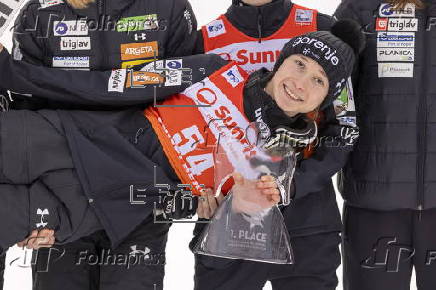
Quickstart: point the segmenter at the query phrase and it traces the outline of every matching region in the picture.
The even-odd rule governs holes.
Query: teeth
[[[291,95],[291,98],[297,101],[303,101],[300,97],[296,95],[289,90],[285,84],[284,87],[284,88],[286,92],[290,97]]]

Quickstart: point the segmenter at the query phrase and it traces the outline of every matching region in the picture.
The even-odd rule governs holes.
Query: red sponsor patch
[[[377,18],[376,21],[376,29],[374,30],[379,31],[386,31],[388,26],[388,18]]]

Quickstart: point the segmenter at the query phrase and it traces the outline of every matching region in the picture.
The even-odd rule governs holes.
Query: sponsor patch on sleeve
[[[151,72],[137,71],[132,71],[127,74],[127,81],[126,86],[127,88],[132,87],[141,87],[149,85],[156,85],[160,84],[164,82],[164,77],[160,74]]]
[[[112,70],[108,83],[108,92],[124,92],[124,87],[126,79],[127,74],[127,70],[125,69],[119,69],[115,70]]]
[[[301,24],[305,24],[307,25],[313,22],[313,10],[299,9],[296,10],[295,22]]]
[[[206,26],[208,34],[209,37],[211,38],[216,37],[225,33],[226,33],[226,29],[224,23],[221,19],[219,19],[211,22]]]
[[[222,74],[222,75],[232,87],[235,87],[240,84],[243,80],[243,78],[239,72],[237,67],[235,65],[228,70],[223,73]]]

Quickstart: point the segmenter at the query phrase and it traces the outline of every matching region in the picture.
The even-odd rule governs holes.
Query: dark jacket
[[[231,23],[243,33],[251,37],[257,38],[262,42],[262,38],[266,38],[278,31],[283,25],[290,13],[293,5],[290,0],[274,0],[270,3],[258,7],[246,5],[231,5],[225,14],[225,15]],[[330,30],[330,28],[334,22],[332,17],[318,12],[317,24],[318,26],[318,30]],[[204,53],[204,40],[200,29],[197,37],[196,50],[197,53]]]
[[[141,112],[137,110],[116,113],[94,112],[78,112],[58,111],[69,142],[76,168],[87,198],[93,200],[92,204],[104,227],[115,244],[121,240],[151,212],[153,203],[143,206],[129,204],[130,184],[147,189],[147,197],[160,196],[159,190],[154,184],[169,184],[176,188],[178,179],[169,165],[158,143],[151,136],[143,137],[142,132],[146,129],[150,129]],[[180,86],[159,88],[154,96],[154,87],[124,89],[124,93],[106,91],[110,72],[74,72],[35,67],[22,62],[13,61],[4,50],[0,56],[0,66],[9,72],[0,84],[9,87],[22,93],[29,92],[45,95],[47,99],[57,99],[61,90],[64,101],[73,101],[84,105],[104,103],[117,106],[150,103],[181,91],[189,85],[184,83]],[[289,229],[292,235],[303,235],[340,229],[340,220],[331,179],[336,163],[330,163],[329,171],[311,173],[309,168],[315,168],[328,157],[320,158],[315,154],[313,158],[302,161],[296,174],[297,188],[301,188],[297,193],[293,204],[284,210]],[[183,67],[192,70],[192,82],[197,82],[222,66],[226,62],[216,55],[199,55],[183,58]],[[254,87],[254,91],[248,90],[244,96],[247,115],[251,121],[256,119],[254,112],[257,108],[252,102],[261,95],[262,89]],[[351,146],[343,144],[335,147],[324,143],[318,150],[330,150],[344,147],[344,155]],[[314,185],[306,190],[300,184],[314,184],[314,175],[317,179],[318,185]],[[154,172],[155,164],[157,181],[151,182],[150,172]],[[336,117],[332,114],[326,114],[328,120]],[[137,149],[142,143],[147,145],[141,150]],[[74,88],[70,88],[69,83],[77,84]],[[148,142],[140,143],[141,138],[145,138]],[[317,186],[321,186],[320,190],[311,190]],[[29,75],[29,68],[36,74]]]
[[[436,37],[433,19],[436,15],[436,1],[425,0],[425,9],[416,9],[415,17],[408,9],[402,19],[397,18],[384,4],[377,0],[360,1],[356,0],[343,0],[335,14],[338,19],[353,18],[363,25],[368,36],[367,46],[361,57],[359,68],[354,84],[356,91],[356,106],[360,131],[360,138],[342,174],[341,186],[343,195],[349,205],[380,210],[407,209],[427,209],[436,207],[436,176],[433,171],[436,161],[436,137],[434,133],[436,129],[436,83],[434,79],[436,75]],[[411,31],[400,34],[391,31],[388,35],[381,29],[387,29],[383,21],[388,16],[392,31],[401,30],[397,24],[406,24],[406,30],[417,28],[416,32]],[[402,59],[393,60],[393,53],[405,54]],[[387,46],[400,47],[392,50]]]
[[[143,134],[144,131],[153,132],[141,110],[133,109],[114,112],[57,111],[69,144],[75,167],[86,197],[95,211],[114,246],[118,245],[124,238],[152,212],[154,203],[158,201],[162,189],[154,184],[168,184],[177,189],[178,181],[167,161],[158,140],[151,134]],[[67,71],[30,65],[26,62],[14,61],[4,49],[0,55],[0,67],[9,73],[1,76],[0,88],[5,87],[22,94],[31,93],[44,96],[49,100],[55,100],[87,106],[109,105],[115,107],[151,104],[164,98],[181,92],[191,84],[200,81],[206,77],[228,62],[215,55],[200,55],[180,58],[183,68],[191,73],[185,76],[189,81],[182,82],[181,85],[156,87],[152,85],[141,88],[124,88],[124,92],[107,92],[110,86],[112,72]],[[132,201],[145,199],[135,197],[140,194],[142,189],[146,189],[147,193],[146,204],[132,204]],[[143,144],[146,148],[140,149]],[[134,197],[131,201],[131,193]]]
[[[188,0],[146,0],[142,1],[134,0],[97,0],[84,9],[74,9],[65,2],[47,7],[42,7],[39,0],[31,0],[21,11],[16,21],[14,29],[13,50],[14,59],[48,67],[88,70],[108,70],[151,61],[155,58],[161,59],[172,57],[192,55],[195,43],[196,20]],[[73,104],[60,103],[55,100],[48,101],[43,95],[30,97],[15,95],[11,107],[15,109],[39,109],[43,108],[84,109],[84,107]],[[93,107],[85,109],[104,109],[103,104],[98,107]]]
[[[336,116],[333,105],[325,110],[325,118],[323,128],[319,134],[322,145],[317,148],[313,157],[303,161],[297,169],[294,178],[294,205],[287,210],[288,220],[292,229],[299,229],[291,234],[301,235],[336,229],[340,230],[338,214],[333,186],[331,179],[345,164],[349,154],[352,150],[352,142],[343,142],[349,135],[358,136],[358,128],[355,121],[347,124],[340,121],[341,118]],[[225,14],[231,23],[242,32],[251,37],[259,38],[259,41],[277,32],[289,16],[293,3],[288,0],[275,0],[270,3],[259,7],[244,5],[232,5]],[[329,30],[334,22],[332,17],[318,12],[317,17],[318,30]],[[196,46],[197,53],[204,52],[204,40],[200,30]],[[355,112],[348,112],[353,116]],[[352,132],[352,134],[345,133]]]

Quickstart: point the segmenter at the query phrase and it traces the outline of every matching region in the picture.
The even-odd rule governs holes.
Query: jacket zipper
[[[257,20],[258,28],[258,42],[261,43],[262,41],[262,16],[261,9],[259,8],[257,8],[258,14]]]
[[[420,128],[417,130],[418,138],[418,171],[417,186],[418,194],[417,198],[418,200],[417,208],[420,212],[419,215],[421,218],[421,212],[424,208],[424,201],[425,167],[426,150],[427,148],[426,144],[427,136],[427,91],[425,88],[424,84],[422,84],[421,88],[424,88],[424,92],[420,96],[420,101],[418,111],[418,126],[422,125],[422,132]],[[426,31],[423,31],[423,40],[424,58],[422,59],[427,59],[427,53],[428,51],[427,46],[428,38],[426,34],[425,36]],[[424,11],[424,19],[427,19],[427,6]],[[422,77],[422,82],[426,81],[426,79]],[[426,72],[422,72],[425,77]]]

